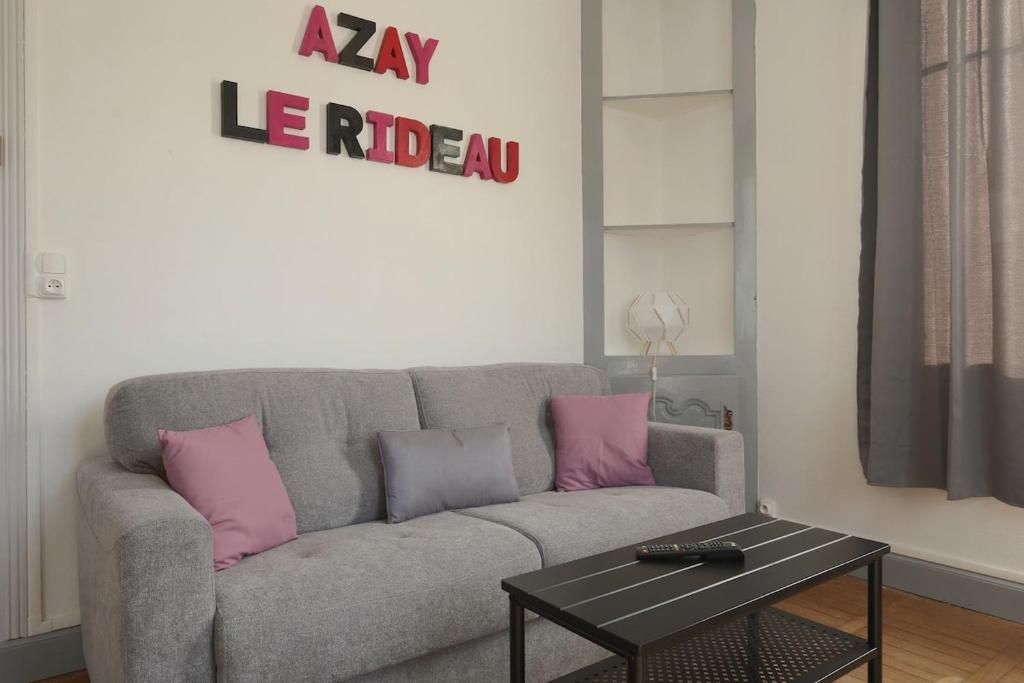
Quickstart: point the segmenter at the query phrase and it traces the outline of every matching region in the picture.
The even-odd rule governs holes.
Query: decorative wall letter
[[[510,183],[515,181],[519,174],[519,142],[509,141],[506,146],[506,170],[502,171],[501,166],[501,158],[502,154],[500,138],[491,137],[488,141],[490,163],[492,172],[495,180],[500,183]]]
[[[407,32],[405,35],[411,53],[416,66],[416,82],[420,84],[427,84],[429,81],[429,65],[433,55],[440,41],[432,38],[423,44],[418,34],[413,32]]]
[[[305,150],[309,150],[309,139],[303,136],[285,133],[285,129],[305,130],[306,116],[285,112],[285,108],[307,111],[309,107],[309,98],[271,90],[267,92],[266,99],[268,140],[270,144]]]
[[[392,26],[387,28],[384,33],[376,62],[373,71],[382,75],[386,70],[393,70],[397,78],[404,80],[409,78],[409,73],[401,43],[396,28]]]
[[[243,126],[238,124],[237,100],[237,83],[224,80],[221,84],[221,135],[224,137],[262,143],[266,143],[268,139],[266,130],[258,128]]]
[[[376,26],[375,22],[344,13],[338,13],[337,24],[342,27],[354,30],[356,32],[339,54],[338,63],[367,71],[373,70],[373,62],[371,58],[358,55],[358,51],[363,47],[376,32]]]
[[[324,59],[333,63],[337,63],[339,58],[325,9],[320,5],[315,5],[312,10],[305,31],[299,51],[300,55],[308,57],[314,52],[320,52]]]
[[[388,130],[394,123],[394,115],[375,111],[366,111],[366,120],[374,126],[373,138],[373,146],[367,151],[366,156],[367,160],[389,163],[394,163],[394,154],[387,149],[388,135]]]
[[[461,141],[463,137],[463,130],[437,125],[431,125],[430,129],[432,150],[430,162],[430,170],[443,173],[462,175],[462,164],[448,162],[447,158],[458,158],[461,149],[456,145],[447,144],[448,141]]]
[[[505,145],[503,165],[502,140],[473,133],[466,144],[465,158],[461,161],[463,130],[440,125],[427,125],[416,119],[370,110],[363,113],[350,106],[328,102],[323,123],[326,153],[340,156],[343,147],[349,157],[410,167],[427,166],[433,172],[511,183],[519,177],[519,142],[510,141]],[[314,4],[308,12],[297,53],[307,58],[318,52],[325,61],[381,74],[392,72],[397,79],[408,80],[414,67],[416,84],[429,84],[431,77],[431,64],[440,42],[435,38],[422,39],[418,32],[405,32],[405,46],[395,26],[388,26],[384,31],[374,59],[358,54],[378,31],[376,22],[345,13],[337,14],[336,25],[350,31],[341,35],[341,44],[335,41],[334,28],[323,4]],[[224,79],[221,83],[221,137],[309,150],[310,137],[299,132],[306,130],[310,102],[307,97],[269,89],[265,95],[266,114],[263,128],[240,125],[238,118],[238,84]],[[360,138],[367,122],[372,125],[371,141],[366,150]],[[293,36],[285,42],[294,50]],[[390,129],[394,129],[394,143],[389,138]]]
[[[480,178],[484,180],[492,180],[492,175],[487,156],[487,152],[484,145],[482,135],[475,133],[470,136],[467,148],[466,157],[464,162],[462,175],[467,177],[475,173],[479,174]]]
[[[357,136],[362,132],[364,125],[363,119],[359,112],[350,106],[333,103],[328,103],[326,114],[327,136],[327,154],[340,155],[342,142],[350,158],[364,159],[364,153]]]
[[[431,141],[428,129],[422,122],[411,118],[397,117],[396,121],[395,134],[395,162],[401,166],[416,167],[424,165],[430,157],[431,149]],[[416,139],[416,154],[410,154],[410,135]]]

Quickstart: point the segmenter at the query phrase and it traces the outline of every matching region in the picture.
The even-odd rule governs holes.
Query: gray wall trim
[[[603,103],[602,0],[581,0],[581,75],[582,197],[582,257],[584,296],[584,359],[586,363],[604,368],[604,274]]]
[[[4,159],[0,171],[0,641],[25,635],[28,627],[27,570],[27,357],[25,329],[25,203],[24,92],[24,0],[5,0],[0,6],[0,132],[4,137]]]
[[[1024,584],[1017,583],[902,555],[892,554],[885,558],[883,575],[886,586],[1016,622],[1024,624]],[[860,570],[853,574],[864,579],[867,572]]]
[[[7,683],[24,683],[86,669],[82,650],[80,627],[73,627],[34,637],[0,643],[0,681]]]
[[[734,200],[735,221],[734,246],[735,290],[734,295],[735,317],[735,353],[740,394],[737,415],[745,444],[746,502],[748,510],[755,511],[758,497],[757,419],[756,288],[757,279],[756,262],[756,10],[755,0],[733,0],[733,84]]]

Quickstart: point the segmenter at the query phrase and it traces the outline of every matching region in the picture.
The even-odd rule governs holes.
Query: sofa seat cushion
[[[719,520],[730,515],[725,501],[711,493],[683,488],[651,486],[632,486],[565,492],[552,491],[524,496],[520,502],[461,510],[462,514],[498,523],[520,532],[534,541],[540,551],[545,566],[561,563]]]
[[[522,534],[504,526],[453,512],[440,512],[393,526],[381,521],[306,534],[285,545],[248,558],[216,575],[215,651],[219,682],[338,681],[502,630],[507,627],[507,598],[499,587],[502,578],[541,568],[540,556],[534,544]]]

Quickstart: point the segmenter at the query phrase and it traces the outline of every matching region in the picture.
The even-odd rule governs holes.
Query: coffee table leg
[[[882,561],[880,557],[868,566],[868,645],[877,649],[876,657],[868,664],[868,683],[882,683]]]
[[[628,670],[627,683],[646,683],[647,679],[646,672],[646,658],[642,656],[627,658],[627,665]]]
[[[518,604],[514,597],[510,596],[510,683],[525,683],[525,647],[524,624],[524,611],[522,606]]]
[[[760,612],[754,612],[747,616],[747,621],[748,671],[747,673],[749,680],[760,680]]]

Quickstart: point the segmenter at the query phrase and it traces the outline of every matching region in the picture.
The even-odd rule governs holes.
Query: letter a
[[[338,63],[338,53],[334,42],[326,12],[323,6],[317,4],[312,10],[305,31],[299,51],[300,55],[308,57],[314,52],[321,53],[326,62]]]
[[[404,80],[409,79],[409,73],[404,54],[396,28],[392,26],[387,28],[384,33],[374,70],[377,74],[382,74],[388,70],[393,70],[398,78]]]

